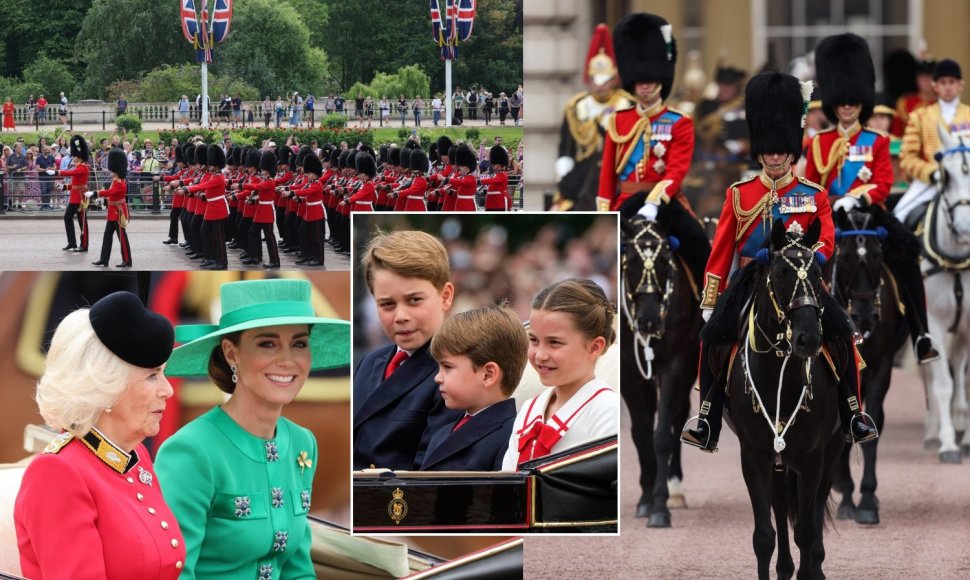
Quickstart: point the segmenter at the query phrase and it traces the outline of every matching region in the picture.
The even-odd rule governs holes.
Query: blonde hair
[[[539,292],[532,304],[532,309],[550,312],[563,312],[571,315],[576,327],[589,340],[602,336],[606,342],[604,352],[615,342],[616,338],[613,322],[616,309],[606,296],[602,288],[594,282],[588,279],[571,278],[548,286]]]
[[[36,399],[41,414],[47,424],[53,428],[66,430],[76,436],[82,436],[91,430],[103,411],[113,405],[127,388],[133,367],[113,353],[99,340],[90,322],[88,309],[78,309],[63,319],[55,331],[48,353],[44,372],[37,383]]]
[[[496,363],[502,371],[501,391],[507,396],[512,395],[519,383],[527,361],[528,337],[522,323],[511,309],[504,305],[492,305],[482,308],[463,312],[446,319],[431,341],[430,352],[436,360],[448,355],[468,357],[476,371],[490,361]]]
[[[387,232],[379,231],[366,245],[361,260],[361,265],[368,288],[373,294],[373,275],[376,270],[387,270],[403,277],[427,280],[440,292],[450,280],[451,274],[448,253],[439,239],[423,231],[409,230],[407,231]]]

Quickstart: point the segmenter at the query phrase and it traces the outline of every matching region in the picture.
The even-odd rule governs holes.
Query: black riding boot
[[[901,296],[906,309],[911,339],[916,357],[920,365],[927,364],[940,358],[940,354],[928,332],[928,326],[926,310],[926,301],[922,275],[918,263],[913,260],[905,260],[891,261],[887,260],[899,287]]]
[[[722,416],[725,393],[725,388],[723,376],[716,376],[710,365],[710,356],[709,349],[702,344],[701,349],[699,385],[700,383],[700,399],[701,403],[699,415],[688,420],[682,432],[681,439],[683,443],[697,447],[706,452],[711,453],[717,451],[717,444],[722,424]],[[696,428],[691,429],[687,426],[696,419]]]
[[[859,374],[856,367],[855,351],[854,346],[850,344],[849,349],[850,363],[845,370],[839,384],[842,394],[839,398],[839,410],[843,431],[847,433],[853,443],[864,443],[876,439],[879,435],[878,430],[872,417],[861,410],[857,394],[859,393]]]

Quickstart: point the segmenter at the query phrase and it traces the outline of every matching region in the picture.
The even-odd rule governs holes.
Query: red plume
[[[589,73],[589,69],[590,61],[602,50],[615,64],[616,60],[612,39],[611,31],[607,25],[602,23],[597,25],[591,39],[584,67],[584,81],[588,84],[592,82]]]

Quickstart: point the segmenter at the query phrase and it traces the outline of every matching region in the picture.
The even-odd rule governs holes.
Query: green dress
[[[154,465],[166,499],[183,532],[187,555],[181,578],[268,580],[282,578],[289,580],[315,578],[310,555],[311,534],[307,516],[310,506],[312,480],[317,464],[317,444],[311,432],[284,418],[279,419],[274,440],[262,440],[246,431],[218,406],[182,428],[161,446]]]

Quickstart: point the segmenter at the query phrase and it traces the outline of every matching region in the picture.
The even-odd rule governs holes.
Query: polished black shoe
[[[689,429],[686,425],[682,432],[680,440],[684,443],[698,448],[709,453],[714,453],[717,449],[717,440],[711,438],[710,427],[707,419],[699,416],[687,421],[689,426],[691,420],[697,419],[697,427],[694,429]]]
[[[178,240],[168,239],[162,242],[162,243],[166,245],[170,245],[179,243],[176,241]]]
[[[248,258],[241,261],[241,263],[245,265],[256,265],[260,263],[262,261],[251,258]]]
[[[296,266],[297,265],[302,265],[307,264],[309,260],[305,258],[302,258],[295,261]]]
[[[314,260],[309,260],[307,263],[308,266],[314,267],[318,267],[323,265],[320,261]]]
[[[214,263],[204,269],[208,270],[227,270],[229,266],[216,263]]]
[[[214,263],[216,262],[208,260],[204,260],[198,264],[198,267],[203,269],[207,268],[212,265],[216,264]]]
[[[91,263],[93,264],[93,265],[106,267],[110,265],[105,261],[99,260]]]
[[[70,244],[66,246],[61,249],[65,251],[75,250],[77,247],[76,245]]]
[[[879,437],[878,429],[876,427],[872,418],[867,413],[857,413],[852,418],[850,422],[850,432],[853,442],[859,444],[873,440]]]
[[[130,262],[121,262],[123,263],[116,264],[115,267],[118,268],[128,268],[132,267],[132,263]]]
[[[281,268],[280,263],[265,263],[264,262],[263,267],[267,269],[277,269]]]
[[[85,248],[74,248],[72,251],[76,253],[84,253],[88,251],[88,248],[84,247]]]
[[[936,361],[940,359],[940,352],[936,349],[930,334],[924,334],[917,338],[915,345],[915,353],[919,364],[922,365],[928,364]]]
[[[235,242],[231,242],[227,243],[227,248],[232,249],[238,249],[239,247],[239,245]]]
[[[180,242],[182,243],[178,243],[178,246],[182,248],[186,248],[188,245],[188,243],[186,242]]]

